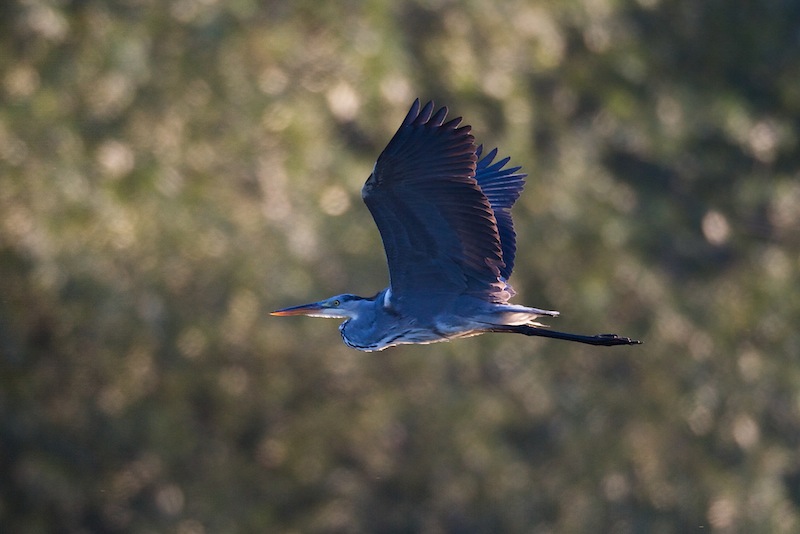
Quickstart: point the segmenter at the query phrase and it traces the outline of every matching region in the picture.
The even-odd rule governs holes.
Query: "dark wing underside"
[[[498,149],[494,149],[477,162],[476,169],[476,180],[482,191],[489,201],[495,216],[502,248],[502,256],[505,264],[500,270],[501,276],[507,281],[513,270],[516,247],[516,235],[514,231],[511,213],[511,208],[519,197],[524,186],[526,174],[517,172],[521,167],[502,168],[508,163],[510,158],[505,158],[492,164]],[[480,159],[483,149],[482,145],[477,148],[476,156]]]
[[[418,99],[413,105],[398,131],[379,157],[372,174],[362,188],[362,195],[380,231],[388,260],[393,303],[403,306],[455,297],[463,293],[479,295],[490,300],[502,300],[504,284],[498,280],[505,268],[497,223],[490,203],[475,178],[476,150],[469,126],[459,127],[460,118],[443,123],[448,109],[442,108],[433,113],[433,103],[429,102],[421,110]],[[498,173],[496,169],[487,172],[487,184],[493,185],[492,173]],[[499,204],[508,203],[505,196],[498,196]]]

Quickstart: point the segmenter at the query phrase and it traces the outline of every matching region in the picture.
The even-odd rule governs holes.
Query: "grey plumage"
[[[362,196],[378,227],[384,244],[390,276],[390,286],[370,299],[346,294],[313,303],[279,310],[272,315],[304,315],[347,319],[339,326],[345,344],[360,350],[373,351],[408,343],[429,343],[493,332],[514,333],[555,338],[603,346],[637,344],[641,342],[610,334],[589,336],[553,331],[536,321],[541,316],[557,316],[558,312],[510,304],[514,292],[508,282],[514,265],[516,241],[510,210],[522,191],[525,174],[519,173],[519,167],[504,168],[509,158],[495,162],[496,149],[482,157],[482,146],[476,146],[469,126],[460,126],[460,117],[446,122],[447,107],[435,111],[432,101],[422,107],[417,99],[397,132],[379,157],[362,190]]]

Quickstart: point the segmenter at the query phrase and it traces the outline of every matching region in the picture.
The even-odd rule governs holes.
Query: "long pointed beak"
[[[323,307],[319,302],[306,304],[281,309],[271,312],[270,315],[277,316],[315,315],[319,314]]]

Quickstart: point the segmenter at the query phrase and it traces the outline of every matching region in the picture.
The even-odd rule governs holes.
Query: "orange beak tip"
[[[283,317],[288,316],[309,315],[320,310],[321,306],[315,303],[286,308],[270,312],[270,315]]]
[[[276,311],[270,312],[271,317],[272,316],[277,316],[281,317],[288,316],[297,315],[300,313],[294,312],[296,313],[292,313],[292,311],[284,310],[278,310]]]

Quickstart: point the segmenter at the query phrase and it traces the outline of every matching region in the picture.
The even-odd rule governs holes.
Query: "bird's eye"
[[[339,299],[335,300],[331,303],[333,307],[339,307],[341,303]]]

